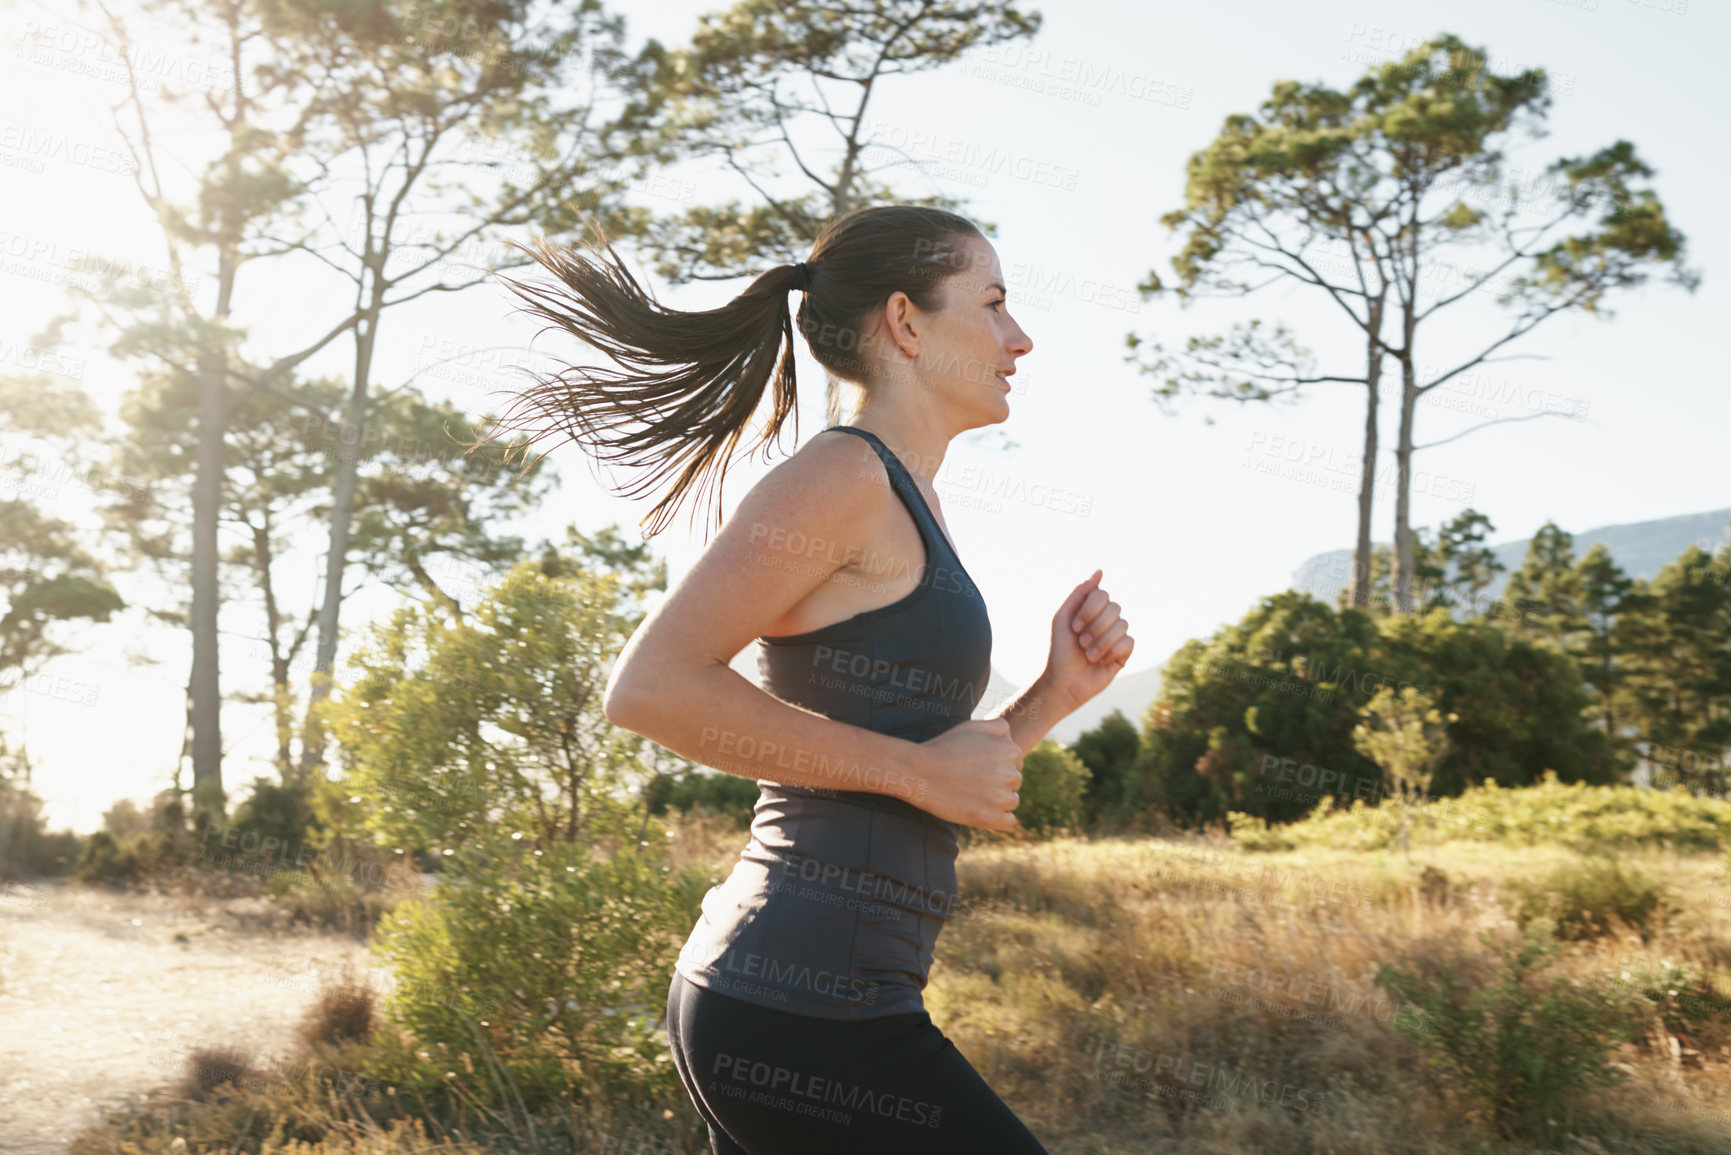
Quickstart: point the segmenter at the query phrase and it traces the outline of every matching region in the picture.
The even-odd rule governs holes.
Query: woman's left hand
[[[1104,571],[1098,569],[1066,598],[1053,620],[1051,647],[1045,675],[1052,688],[1076,708],[1105,689],[1127,662],[1134,648],[1134,639],[1128,632],[1128,622],[1120,616],[1121,607],[1097,585]]]

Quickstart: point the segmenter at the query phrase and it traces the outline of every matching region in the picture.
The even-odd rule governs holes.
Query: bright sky
[[[1460,3],[1150,5],[1069,0],[1047,6],[1039,38],[883,87],[869,113],[880,139],[930,161],[916,185],[970,197],[974,216],[994,222],[1012,310],[1033,338],[1006,424],[957,439],[936,482],[946,520],[993,613],[996,669],[1022,683],[1041,670],[1057,604],[1097,566],[1138,640],[1131,672],[1158,667],[1187,638],[1206,635],[1282,587],[1305,556],[1352,543],[1355,473],[1341,462],[1360,447],[1363,402],[1356,390],[1324,385],[1298,407],[1240,409],[1203,401],[1167,418],[1147,399],[1151,381],[1123,362],[1127,331],[1172,338],[1258,317],[1293,325],[1326,370],[1358,372],[1362,355],[1345,322],[1290,288],[1192,307],[1141,302],[1132,288],[1152,267],[1168,277],[1175,242],[1158,217],[1182,204],[1184,163],[1233,112],[1253,112],[1278,77],[1346,84],[1365,67],[1443,30],[1489,49],[1493,72],[1545,66],[1557,85],[1546,138],[1510,156],[1532,172],[1557,155],[1586,155],[1621,138],[1634,142],[1705,280],[1695,296],[1660,284],[1613,300],[1614,320],[1559,316],[1511,349],[1528,357],[1487,367],[1445,406],[1420,407],[1418,441],[1439,441],[1487,418],[1522,416],[1528,402],[1584,411],[1584,419],[1505,423],[1420,454],[1414,524],[1435,526],[1469,504],[1493,518],[1498,541],[1526,537],[1549,518],[1571,531],[1731,505],[1725,460],[1731,405],[1715,336],[1727,314],[1724,152],[1703,146],[1702,127],[1726,120],[1718,57],[1728,31],[1722,9],[1683,0],[1466,0]],[[0,17],[6,72],[0,103],[0,373],[35,364],[28,340],[62,303],[53,281],[80,249],[158,266],[162,246],[122,163],[106,105],[120,99],[111,47],[80,41],[53,8],[21,6]],[[88,634],[89,650],[54,662],[47,678],[0,696],[0,727],[27,735],[52,821],[91,830],[115,797],[145,798],[167,783],[182,740],[188,637],[126,618]],[[377,380],[391,386],[450,351],[523,343],[534,330],[503,291],[489,285],[394,314],[386,323]],[[592,464],[569,445],[553,454],[566,480],[525,532],[554,534],[570,520],[589,532],[616,521],[630,534],[649,506],[607,495]],[[497,353],[478,353],[421,375],[423,386],[480,410],[515,381]],[[242,316],[264,330],[325,317],[295,310],[321,287],[277,271],[240,287]],[[263,709],[235,703],[225,710],[226,781],[233,787],[269,770],[270,728]],[[1507,328],[1488,304],[1430,332],[1426,361],[1451,367]],[[224,690],[256,689],[265,679],[245,634],[258,609],[244,602],[225,611]],[[643,0],[623,7],[632,34],[682,42],[707,4]],[[57,365],[111,407],[130,385],[129,370],[91,349],[64,349]],[[685,173],[644,201],[664,208],[736,195],[721,177]],[[298,614],[309,606],[322,534],[278,576]],[[822,376],[802,348],[800,434],[822,428]],[[703,537],[683,523],[654,540],[677,576],[691,566]],[[740,287],[713,284],[660,292],[673,304],[710,308]],[[34,493],[65,517],[91,508],[65,477]],[[160,41],[163,75],[189,76],[206,55]],[[1313,467],[1300,477],[1255,469],[1296,445]],[[734,505],[766,468],[746,460],[730,475],[725,504]],[[390,606],[388,595],[357,595],[344,610],[347,627]],[[1392,484],[1378,489],[1377,539],[1392,538]],[[343,342],[314,368],[341,374],[353,353]],[[187,154],[210,146],[181,135],[164,143]],[[1383,445],[1394,441],[1393,408],[1384,405]],[[537,350],[576,358],[544,335]]]

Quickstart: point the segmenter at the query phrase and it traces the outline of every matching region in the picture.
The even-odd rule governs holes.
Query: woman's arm
[[[1006,719],[1011,726],[1011,737],[1026,755],[1059,722],[1077,709],[1052,683],[1047,673],[1043,672],[1036,680],[1007,703],[1004,708],[991,716]]]
[[[731,659],[871,543],[862,536],[881,516],[887,485],[874,485],[864,455],[876,455],[861,439],[841,433],[815,439],[755,485],[693,567],[645,619],[623,649],[608,682],[603,708],[608,719],[700,764],[748,778],[765,778],[795,786],[881,793],[919,804],[930,791],[928,752],[921,744],[840,722],[776,698],[730,668]]]
[[[775,698],[723,663],[688,669],[661,680],[655,695],[622,702],[610,693],[606,711],[609,719],[705,766],[752,779],[767,779],[793,786],[887,794],[921,806],[931,791],[931,781],[924,768],[927,753],[920,744],[835,720]]]

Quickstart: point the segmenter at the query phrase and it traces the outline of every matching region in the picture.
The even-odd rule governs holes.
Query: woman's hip
[[[698,1109],[750,1155],[819,1150],[835,1155],[895,1150],[904,1155],[926,1152],[1044,1155],[1041,1146],[923,1011],[856,1020],[833,1020],[762,1007],[697,986],[676,972],[668,996],[668,1031],[681,1075]]]

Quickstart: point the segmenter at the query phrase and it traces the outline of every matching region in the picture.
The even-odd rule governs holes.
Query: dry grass
[[[1056,1155],[1183,1152],[1187,1155],[1516,1155],[1532,1149],[1499,1137],[1413,1039],[1396,1028],[1400,1001],[1373,981],[1384,963],[1489,983],[1501,964],[1480,936],[1506,939],[1517,931],[1518,881],[1542,878],[1586,860],[1564,848],[1456,843],[1422,849],[1408,862],[1396,852],[1245,852],[1227,842],[1145,840],[972,846],[958,864],[965,902],[942,937],[927,1002],[935,1020]],[[1676,1032],[1657,1028],[1613,1055],[1623,1080],[1569,1114],[1562,1150],[1600,1155],[1706,1155],[1731,1150],[1731,1015],[1716,1015]],[[1558,970],[1580,983],[1615,984],[1618,977],[1688,964],[1731,993],[1731,891],[1720,859],[1652,851],[1623,859],[1664,884],[1668,898],[1647,927],[1565,943]],[[232,1111],[230,1126],[275,1108],[308,1125],[330,1111],[324,1142],[295,1149],[299,1155],[399,1155],[429,1150],[478,1155],[487,1143],[393,1120],[400,1105],[373,1086],[364,1115],[315,1105],[323,1091],[289,1082],[204,1109]],[[622,1139],[684,1151],[702,1150],[695,1114],[685,1102],[612,1105],[624,1113],[511,1134],[503,1150],[586,1154],[631,1149]],[[673,857],[726,872],[747,836],[736,827],[699,820],[668,840]],[[92,1134],[75,1150],[169,1151],[170,1128],[132,1128],[130,1149]],[[223,1132],[212,1114],[204,1136]]]
[[[729,816],[696,811],[667,824],[667,846],[668,862],[674,873],[688,865],[703,866],[724,877],[750,838],[748,829]]]
[[[194,1102],[207,1102],[219,1087],[245,1085],[251,1074],[251,1058],[247,1052],[237,1047],[195,1049],[189,1054],[177,1092],[181,1098]]]
[[[1416,855],[1308,852],[1245,855],[1227,844],[1071,841],[975,851],[960,862],[962,893],[979,898],[986,914],[958,920],[944,933],[927,1002],[936,1020],[1057,1155],[1158,1150],[1193,1152],[1464,1152],[1516,1150],[1467,1110],[1414,1041],[1393,1027],[1399,1001],[1373,982],[1384,962],[1451,970],[1468,980],[1487,981],[1498,964],[1479,937],[1513,935],[1507,880],[1541,875],[1580,859],[1564,849],[1451,844]],[[1731,1090],[1731,1041],[1714,1036],[1647,1038],[1616,1055],[1626,1080],[1601,1102],[1614,1119],[1582,1117],[1578,1151],[1705,1152],[1731,1150]],[[1725,992],[1731,928],[1723,871],[1715,858],[1655,854],[1632,857],[1669,887],[1676,902],[1645,941],[1633,931],[1570,945],[1560,970],[1576,981],[1595,984],[1631,968],[1690,963],[1712,975]]]
[[[348,1043],[366,1043],[375,1025],[376,996],[371,987],[355,981],[351,975],[345,975],[338,983],[322,989],[317,998],[308,1008],[297,1027],[297,1039],[305,1048],[336,1047]]]

